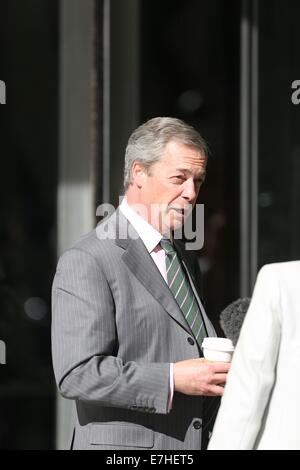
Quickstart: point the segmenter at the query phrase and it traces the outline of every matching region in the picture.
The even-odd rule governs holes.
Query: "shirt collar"
[[[150,254],[157,246],[160,242],[163,237],[161,233],[159,232],[150,224],[137,213],[127,202],[126,197],[124,197],[120,205],[120,209],[123,214],[132,225],[138,234],[145,245]]]

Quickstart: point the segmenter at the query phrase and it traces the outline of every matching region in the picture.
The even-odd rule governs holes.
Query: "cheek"
[[[151,190],[153,197],[154,200],[162,202],[167,202],[169,192],[165,185],[157,181],[152,185]]]
[[[174,185],[169,191],[169,197],[170,197],[172,201],[178,198],[182,195],[183,191],[183,187],[180,185]]]
[[[147,186],[147,190],[148,198],[149,202],[156,203],[169,204],[175,199],[181,195],[182,189],[179,185],[173,185],[169,183],[165,183],[155,178],[149,180]]]

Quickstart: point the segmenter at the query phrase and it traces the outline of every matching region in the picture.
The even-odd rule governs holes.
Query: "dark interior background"
[[[52,277],[56,262],[56,222],[58,86],[58,3],[54,0],[0,0],[0,77],[7,85],[7,104],[0,107],[0,152],[1,158],[0,187],[0,337],[7,345],[6,366],[0,366],[0,449],[51,449],[54,444],[55,396],[51,364],[50,345],[50,293]]]
[[[259,267],[266,263],[292,260],[300,258],[300,213],[299,209],[300,191],[300,106],[293,105],[291,101],[292,92],[291,85],[293,81],[300,79],[300,32],[299,27],[300,3],[295,0],[291,0],[286,4],[279,0],[272,1],[260,2],[260,15],[259,19],[260,39],[259,88],[260,92],[259,101],[260,110],[259,115],[259,209],[258,232],[258,255]]]

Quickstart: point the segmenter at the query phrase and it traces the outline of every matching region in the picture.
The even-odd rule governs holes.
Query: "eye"
[[[176,184],[181,184],[185,181],[185,177],[178,175],[173,177],[172,176],[172,181]]]

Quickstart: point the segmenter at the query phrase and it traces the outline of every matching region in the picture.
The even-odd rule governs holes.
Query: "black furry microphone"
[[[237,300],[228,305],[220,314],[220,324],[227,338],[232,340],[234,346],[236,346],[239,336],[242,325],[250,303],[251,299],[246,297]]]

